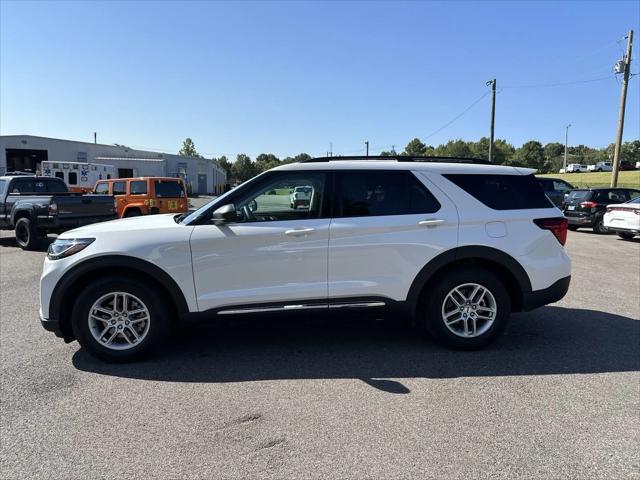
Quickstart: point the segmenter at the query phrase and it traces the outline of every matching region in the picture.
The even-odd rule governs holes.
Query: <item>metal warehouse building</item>
[[[0,136],[0,175],[10,171],[28,171],[39,172],[41,161],[68,161],[107,164],[115,166],[119,177],[160,176],[181,177],[185,179],[191,192],[199,194],[215,194],[223,192],[227,181],[225,171],[215,161],[197,157],[190,157],[133,149],[125,146],[100,144],[27,135]]]

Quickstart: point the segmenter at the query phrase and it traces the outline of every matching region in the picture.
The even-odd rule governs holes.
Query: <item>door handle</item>
[[[440,219],[427,219],[419,222],[418,221],[418,225],[422,226],[426,226],[429,227],[444,223],[444,220]]]
[[[300,236],[314,232],[316,230],[313,228],[301,228],[297,229],[293,229],[287,230],[285,231],[285,235],[292,236]]]

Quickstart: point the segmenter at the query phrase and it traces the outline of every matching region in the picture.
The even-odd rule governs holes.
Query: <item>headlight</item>
[[[92,238],[81,238],[77,239],[56,239],[49,247],[47,257],[52,260],[55,260],[67,257],[76,253],[82,250],[92,243],[96,239]]]

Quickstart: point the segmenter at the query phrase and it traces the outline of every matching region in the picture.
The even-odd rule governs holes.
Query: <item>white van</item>
[[[92,191],[97,181],[105,179],[117,178],[117,172],[115,166],[111,165],[79,162],[69,162],[43,161],[41,167],[43,176],[55,177],[63,180],[67,185],[70,191],[81,192],[87,192]]]

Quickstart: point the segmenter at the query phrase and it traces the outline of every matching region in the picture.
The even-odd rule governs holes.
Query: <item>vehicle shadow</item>
[[[95,360],[81,349],[73,355],[73,365],[80,370],[105,375],[148,380],[178,382],[238,382],[263,380],[357,378],[378,389],[392,393],[407,394],[411,391],[396,378],[446,378],[494,376],[601,373],[635,371],[640,369],[640,321],[599,311],[558,307],[545,307],[536,311],[514,315],[503,337],[487,349],[473,352],[450,351],[422,338],[414,329],[387,322],[347,322],[281,321],[259,324],[243,322],[226,326],[193,328],[177,336],[163,352],[153,359],[131,364],[108,364]]]
[[[16,241],[15,236],[9,236],[7,237],[0,237],[0,247],[10,247],[19,248]],[[54,242],[56,237],[49,236],[46,240],[42,240],[38,248],[34,251],[47,251],[49,245]]]

